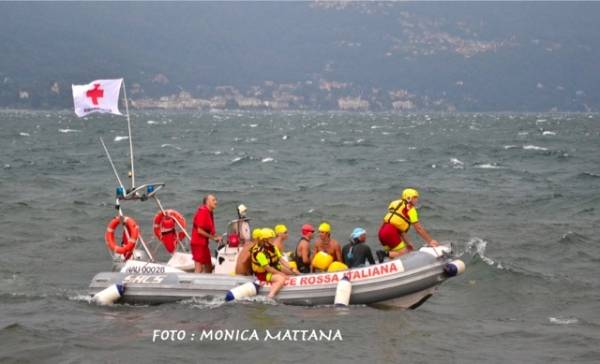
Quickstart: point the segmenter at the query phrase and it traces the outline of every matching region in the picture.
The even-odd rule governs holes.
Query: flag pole
[[[135,175],[134,164],[133,147],[131,127],[131,123],[126,92],[125,82],[123,78],[123,91],[124,95],[126,112],[128,125],[128,132],[130,152],[130,162],[131,168],[130,172],[131,184],[131,190],[135,189]]]
[[[124,186],[118,174],[112,159],[108,150],[104,142],[102,137],[99,137],[100,141],[108,158],[109,161],[115,175],[120,187],[124,190]]]

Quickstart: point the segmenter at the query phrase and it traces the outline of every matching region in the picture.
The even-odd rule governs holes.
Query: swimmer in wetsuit
[[[350,268],[363,267],[367,260],[371,266],[375,263],[371,249],[366,243],[366,230],[359,227],[354,229],[350,237],[350,242],[343,247],[342,252],[344,263]]]

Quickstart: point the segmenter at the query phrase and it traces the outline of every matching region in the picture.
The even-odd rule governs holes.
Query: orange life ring
[[[121,219],[118,215],[110,221],[107,227],[105,234],[105,240],[107,245],[110,250],[116,253],[125,255],[131,252],[135,247],[135,245],[139,236],[139,228],[135,220],[127,216],[123,217],[123,222],[129,236],[125,245],[121,246],[117,245],[115,239],[115,230],[117,226],[121,223]]]
[[[176,220],[185,231],[187,224],[185,219],[182,214],[177,211],[173,209],[168,209],[163,212],[159,210],[154,217],[153,222],[153,228],[154,234],[159,240],[163,241],[163,234],[164,232],[162,228],[165,226],[163,222],[165,219],[165,217],[170,217]],[[185,239],[186,235],[184,231],[180,231],[178,235],[179,240]],[[175,225],[175,229],[177,229],[177,225]]]

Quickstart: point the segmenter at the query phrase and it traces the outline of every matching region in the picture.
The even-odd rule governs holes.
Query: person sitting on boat
[[[286,226],[282,224],[279,224],[275,226],[274,231],[275,231],[276,237],[273,241],[273,245],[277,247],[278,248],[280,252],[284,252],[285,248],[285,242],[288,238],[289,234],[288,235],[288,230]]]
[[[251,267],[256,278],[261,281],[271,283],[271,288],[268,297],[273,299],[285,283],[289,274],[298,274],[298,272],[294,272],[287,266],[287,262],[281,259],[281,254],[277,248],[272,244],[272,239],[275,238],[275,232],[271,229],[266,228],[261,230],[260,236],[257,244],[252,247],[250,251],[251,259]]]
[[[310,224],[303,224],[301,231],[302,236],[299,240],[293,253],[293,258],[296,263],[298,271],[302,273],[310,273],[311,267],[310,242],[313,237],[314,233],[314,227]]]
[[[238,255],[236,262],[235,275],[252,275],[251,260],[250,250],[256,245],[261,237],[261,229],[256,228],[252,231],[251,238],[252,240],[245,243],[242,247],[242,249]]]
[[[218,204],[217,198],[214,195],[210,194],[204,197],[202,205],[197,210],[193,220],[193,226],[190,245],[192,256],[195,263],[195,273],[211,273],[213,269],[209,247],[209,240],[213,240],[217,242],[221,242],[221,237],[216,234],[213,211],[215,210]]]
[[[380,250],[376,251],[379,262],[382,262],[385,257],[396,258],[414,249],[407,235],[410,226],[414,226],[416,233],[430,246],[437,246],[438,242],[431,237],[431,236],[419,221],[418,214],[416,207],[419,199],[419,192],[411,187],[403,190],[401,199],[393,201],[388,205],[388,211],[380,228],[379,233],[379,239],[385,250]]]
[[[313,253],[311,259],[312,260],[317,253],[321,251],[326,253],[333,257],[333,261],[343,262],[342,254],[340,245],[336,240],[331,237],[331,227],[329,223],[324,222],[319,225],[319,236],[316,241],[313,249]]]
[[[349,243],[343,247],[342,252],[343,262],[350,268],[363,267],[368,260],[370,265],[375,264],[371,249],[366,243],[366,230],[357,226],[352,232]]]

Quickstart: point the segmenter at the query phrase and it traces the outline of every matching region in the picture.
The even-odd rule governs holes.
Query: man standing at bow
[[[376,252],[379,261],[382,262],[387,255],[391,258],[396,258],[413,250],[413,246],[408,238],[407,233],[411,226],[414,226],[415,231],[428,245],[433,247],[438,245],[437,241],[433,239],[426,229],[419,223],[418,213],[416,207],[418,205],[419,195],[418,191],[411,188],[407,188],[402,193],[401,199],[393,201],[389,204],[387,214],[385,215],[383,223],[379,231],[379,239],[385,250]]]

